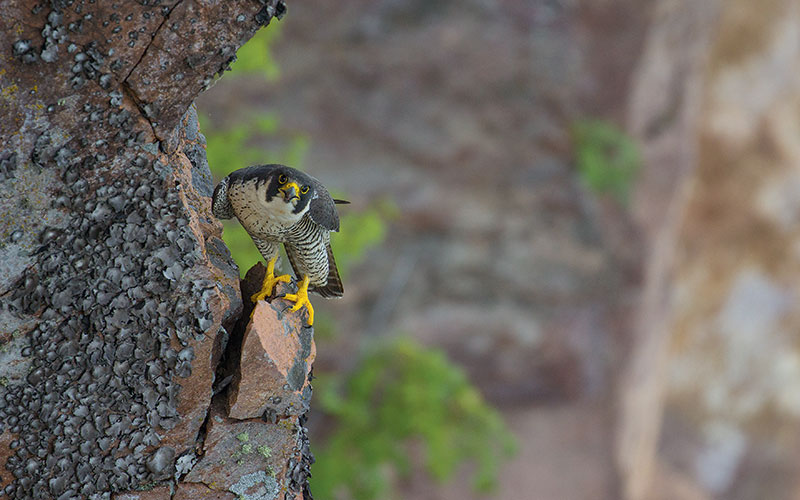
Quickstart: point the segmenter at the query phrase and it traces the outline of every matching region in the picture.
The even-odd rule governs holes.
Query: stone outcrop
[[[310,377],[312,364],[316,354],[313,338],[313,329],[305,324],[304,312],[286,314],[292,303],[275,299],[271,304],[260,303],[251,311],[252,317],[245,327],[238,355],[233,364],[234,370],[232,382],[228,394],[228,416],[238,419],[257,418],[266,413],[277,416],[299,416],[308,412],[311,395]],[[249,270],[243,284],[243,296],[247,297],[257,292],[267,269],[259,263]],[[292,284],[279,283],[275,294],[296,293],[296,287]]]
[[[119,3],[60,1],[38,4],[9,0],[0,2],[0,184],[0,498],[117,498],[122,499],[205,498],[275,498],[256,494],[242,478],[256,472],[247,460],[226,462],[223,473],[234,482],[209,484],[194,469],[219,450],[206,439],[224,442],[239,430],[238,421],[210,409],[225,408],[228,348],[242,349],[236,327],[242,308],[238,271],[221,239],[221,225],[211,216],[210,199],[213,185],[192,100],[232,62],[236,49],[285,8],[282,2],[166,1]],[[302,359],[277,384],[289,379],[305,399],[295,401],[291,411],[280,405],[265,420],[252,408],[244,425],[274,451],[260,456],[261,474],[271,469],[277,495],[309,497],[305,481],[311,459],[302,422],[310,391],[308,376],[313,355],[312,331],[302,328]],[[300,324],[295,314],[250,329],[261,337],[285,333],[287,324]],[[237,378],[238,400],[254,401],[272,396]],[[281,359],[277,343],[270,355]]]

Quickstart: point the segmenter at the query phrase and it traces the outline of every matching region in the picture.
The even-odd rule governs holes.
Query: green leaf
[[[640,155],[635,141],[614,125],[609,122],[597,120],[584,120],[573,125],[572,134],[576,155],[576,162],[579,175],[586,186],[596,192],[610,195],[623,204],[627,204],[631,187],[641,166]]]

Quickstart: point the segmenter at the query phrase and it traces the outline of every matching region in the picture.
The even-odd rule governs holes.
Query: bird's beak
[[[299,186],[294,182],[290,182],[282,186],[279,190],[287,203],[295,199],[300,199],[298,194],[299,190]]]

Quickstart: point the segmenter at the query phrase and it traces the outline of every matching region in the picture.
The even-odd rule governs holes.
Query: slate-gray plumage
[[[212,211],[215,216],[222,219],[237,218],[251,237],[262,256],[273,265],[281,243],[284,245],[289,261],[298,279],[308,277],[308,289],[324,297],[340,297],[344,293],[330,244],[330,231],[339,231],[339,219],[334,200],[323,185],[315,178],[291,167],[275,164],[245,167],[230,174],[214,189]]]

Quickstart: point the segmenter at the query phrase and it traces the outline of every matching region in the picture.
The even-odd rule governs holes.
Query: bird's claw
[[[284,294],[282,298],[296,303],[290,309],[290,311],[295,312],[305,306],[308,313],[308,325],[313,327],[314,313],[313,307],[308,297],[309,278],[307,276],[303,278],[296,294]]]
[[[274,275],[274,268],[278,257],[277,255],[268,262],[267,270],[261,289],[261,291],[251,296],[251,301],[256,304],[259,300],[263,300],[271,295],[274,287],[278,282],[290,282],[291,278],[288,274],[277,276]]]

